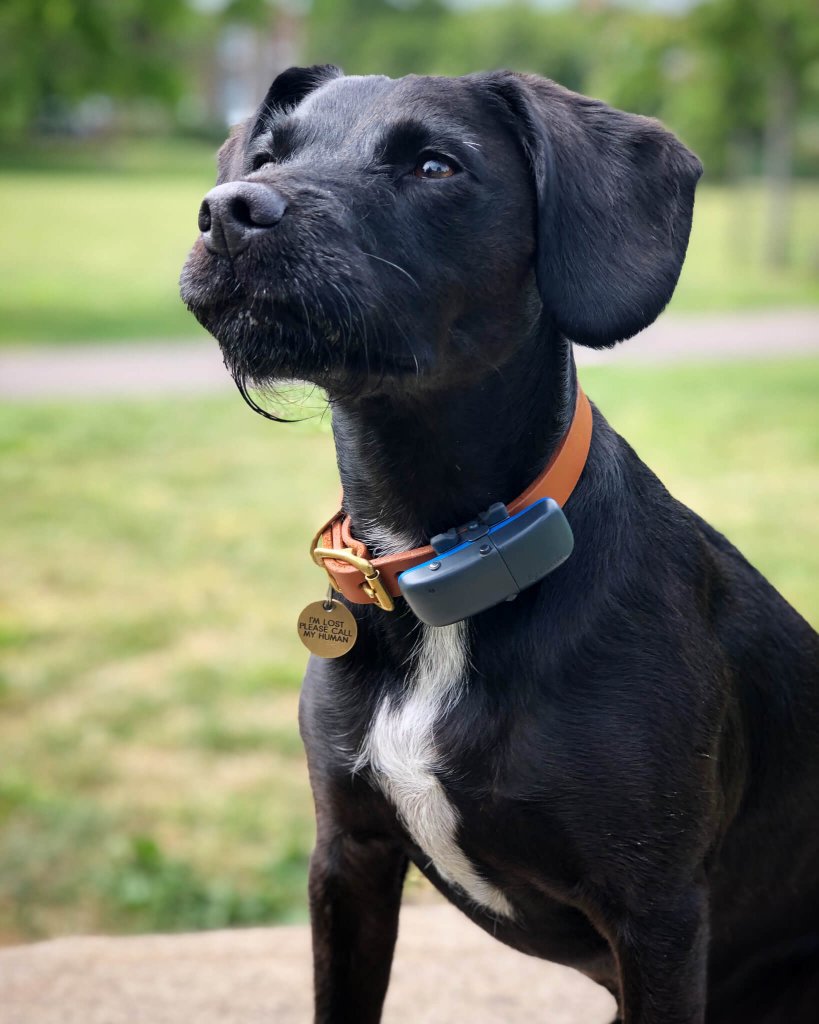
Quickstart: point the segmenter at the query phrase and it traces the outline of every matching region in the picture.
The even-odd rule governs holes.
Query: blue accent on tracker
[[[542,579],[565,561],[573,551],[574,541],[572,531],[562,509],[553,499],[545,498],[533,503],[512,517],[502,503],[495,503],[469,523],[434,536],[431,541],[437,556],[398,575],[399,589],[417,617],[426,624],[440,626],[462,620],[517,596],[520,592]]]

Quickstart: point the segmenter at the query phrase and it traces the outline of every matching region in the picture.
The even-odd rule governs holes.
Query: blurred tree
[[[310,16],[306,61],[339,63],[351,73],[401,75],[411,70],[417,73],[433,72],[442,25],[449,15],[448,9],[438,0],[411,0],[400,7],[385,0],[314,0]]]
[[[170,105],[180,95],[186,66],[179,53],[190,43],[196,20],[186,0],[3,0],[0,10],[0,87],[5,101],[0,106],[0,130],[9,135],[60,121],[77,101],[90,96],[104,95],[119,99],[146,98]]]
[[[755,135],[763,135],[764,167],[769,186],[767,258],[772,266],[783,266],[790,260],[791,198],[797,121],[801,110],[807,106],[819,66],[819,13],[815,0],[710,0],[694,9],[691,16],[692,33],[708,63],[712,89],[712,115],[724,126],[726,135],[734,144],[735,151],[745,151]]]
[[[587,90],[606,99],[612,105],[628,110],[654,116],[662,116],[664,102],[669,88],[668,71],[669,56],[680,44],[680,23],[676,18],[639,12],[609,9],[598,20],[597,38],[605,39],[605,44],[594,48],[596,58],[591,64],[589,80],[584,84]]]
[[[384,0],[315,0],[310,18],[306,60],[339,63],[350,73],[379,73],[397,77],[411,72],[422,74],[463,74],[478,70],[505,67],[544,74],[575,90],[582,87],[595,54],[589,40],[590,17],[572,10],[543,11],[522,0],[501,4],[471,7],[468,11],[455,9],[440,0],[406,0],[400,4]]]

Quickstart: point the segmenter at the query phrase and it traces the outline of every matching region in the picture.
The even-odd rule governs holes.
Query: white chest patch
[[[402,822],[414,841],[427,855],[442,878],[464,891],[471,899],[500,916],[513,917],[512,908],[503,893],[482,877],[457,844],[458,812],[448,799],[438,775],[446,766],[435,744],[435,725],[442,712],[457,704],[465,684],[468,660],[467,625],[463,622],[444,627],[423,626],[407,681],[407,690],[404,701],[395,705],[388,696],[381,702],[355,763],[355,771],[370,767],[379,786],[396,809]]]

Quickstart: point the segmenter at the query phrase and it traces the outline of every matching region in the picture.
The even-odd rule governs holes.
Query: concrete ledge
[[[69,938],[0,950],[0,1023],[5,1024],[305,1024],[310,1021],[310,945],[307,927],[295,926],[166,936]],[[490,938],[449,906],[404,907],[384,1024],[526,1024],[542,1020],[553,1024],[609,1024],[615,1013],[614,1003],[607,993],[574,971],[518,954]]]

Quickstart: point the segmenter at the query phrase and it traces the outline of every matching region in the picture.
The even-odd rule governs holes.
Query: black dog
[[[815,633],[722,536],[674,499],[595,409],[592,444],[582,477],[565,507],[576,544],[569,561],[516,599],[443,629],[421,625],[402,601],[393,612],[355,606],[360,641],[344,659],[309,663],[300,714],[319,822],[309,884],[315,953],[317,1021],[377,1022],[390,972],[404,875],[409,859],[474,922],[521,951],[575,967],[614,993],[626,1024],[815,1024],[819,1019],[819,652]],[[257,116],[237,129],[220,152],[219,183],[200,210],[201,235],[182,274],[182,297],[219,342],[240,387],[299,377],[328,390],[339,468],[354,533],[375,554],[403,550],[518,494],[539,474],[572,419],[577,389],[571,342],[607,347],[653,322],[673,292],[685,254],[700,162],[657,123],[611,109],[539,78],[502,72],[455,79],[344,77],[332,66],[289,70],[275,80]]]

